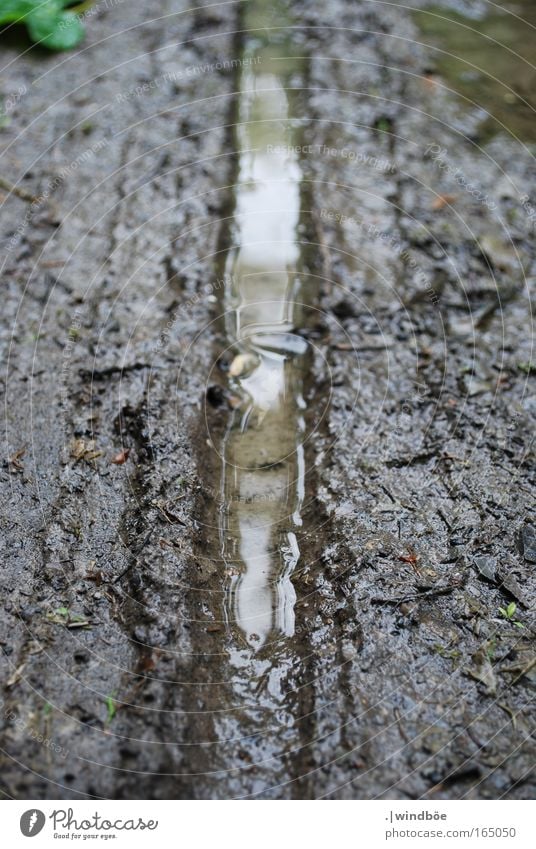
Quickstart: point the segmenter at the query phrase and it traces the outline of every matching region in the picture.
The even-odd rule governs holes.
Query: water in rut
[[[244,5],[240,38],[242,60],[238,75],[232,139],[237,152],[233,213],[223,224],[218,275],[226,284],[220,291],[221,338],[209,383],[221,385],[226,402],[209,414],[211,452],[205,462],[205,479],[217,482],[218,494],[207,510],[206,539],[198,551],[212,577],[203,586],[204,614],[215,625],[200,639],[210,659],[202,701],[194,700],[196,738],[202,740],[203,772],[224,777],[231,796],[278,793],[277,788],[290,781],[292,794],[302,792],[311,757],[314,661],[310,640],[316,602],[312,597],[311,569],[318,556],[317,527],[325,515],[312,515],[314,463],[311,435],[324,410],[317,384],[322,368],[311,341],[317,332],[320,277],[316,276],[316,256],[312,253],[307,180],[303,178],[300,153],[304,129],[302,96],[307,84],[308,63],[293,43],[287,2],[269,8],[253,1]]]
[[[304,379],[310,358],[307,341],[300,334],[307,305],[314,297],[309,279],[301,267],[298,237],[301,174],[296,141],[296,124],[290,113],[288,86],[293,72],[299,73],[299,61],[274,55],[273,40],[269,50],[260,48],[253,36],[246,45],[240,80],[238,120],[236,131],[239,159],[233,247],[226,259],[226,286],[223,296],[226,337],[233,355],[228,374],[234,405],[221,445],[221,478],[220,545],[228,581],[225,609],[229,624],[236,624],[248,644],[255,649],[282,635],[290,637],[294,634],[296,593],[291,579],[301,557],[296,533],[302,526],[302,509],[305,493],[305,420]]]

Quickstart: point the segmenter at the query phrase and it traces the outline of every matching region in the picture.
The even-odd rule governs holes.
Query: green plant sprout
[[[499,612],[503,618],[512,624],[519,628],[524,628],[523,624],[514,618],[516,611],[517,607],[515,603],[511,602],[506,608],[499,607]]]
[[[116,704],[114,700],[112,695],[107,695],[105,701],[107,709],[107,724],[111,723],[116,713]]]

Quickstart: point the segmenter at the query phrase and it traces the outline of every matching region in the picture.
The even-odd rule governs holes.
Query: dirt
[[[503,99],[493,120],[497,96],[482,38],[487,15],[480,4],[444,3],[441,14],[467,27],[455,74],[477,44],[479,76],[471,79],[471,103],[438,58],[438,49],[455,50],[436,20],[438,5],[328,2],[283,3],[257,18],[238,3],[195,8],[178,0],[161,0],[150,12],[138,4],[112,6],[87,18],[87,39],[80,50],[60,56],[29,48],[22,35],[3,34],[1,177],[19,191],[3,190],[0,227],[4,304],[2,324],[4,413],[2,622],[1,789],[7,798],[532,798],[534,794],[534,564],[536,557],[532,435],[536,411],[531,314],[535,219],[532,105]],[[236,243],[240,81],[247,50],[273,50],[304,58],[284,76],[299,155],[299,271],[315,282],[315,299],[298,329],[311,352],[303,381],[305,486],[296,544],[300,555],[290,577],[295,598],[291,633],[276,629],[258,646],[229,617],[229,558],[221,544],[222,516],[220,447],[233,416],[225,274]],[[497,75],[516,93],[530,57],[521,50]]]

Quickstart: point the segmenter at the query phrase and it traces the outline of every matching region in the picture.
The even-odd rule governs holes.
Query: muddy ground
[[[533,798],[536,547],[532,434],[536,412],[530,291],[535,269],[536,178],[530,56],[514,47],[528,26],[503,13],[504,48],[491,39],[485,2],[436,5],[307,0],[273,12],[273,26],[255,35],[265,46],[285,32],[304,69],[287,80],[302,143],[300,244],[307,271],[320,283],[318,308],[302,331],[316,351],[307,380],[306,495],[296,574],[295,632],[253,651],[223,615],[224,585],[218,539],[219,463],[215,447],[227,421],[219,280],[233,234],[238,68],[248,34],[245,4],[200,5],[161,0],[152,4],[107,4],[86,19],[87,41],[74,52],[55,55],[28,46],[21,31],[1,34],[4,117],[0,128],[1,174],[2,335],[4,412],[2,486],[2,674],[0,787],[7,798]],[[455,44],[445,16],[464,32],[463,59],[445,63]],[[536,24],[529,2],[510,7]]]

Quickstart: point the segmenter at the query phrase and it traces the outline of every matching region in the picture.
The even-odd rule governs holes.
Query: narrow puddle
[[[320,285],[318,254],[310,246],[316,231],[309,215],[309,186],[303,179],[300,155],[306,119],[307,62],[301,57],[303,49],[289,15],[290,1],[269,5],[253,0],[241,7],[240,57],[232,143],[237,152],[233,208],[220,233],[220,261],[215,273],[226,284],[220,288],[220,339],[209,383],[207,418],[210,433],[209,450],[202,459],[206,484],[213,484],[205,501],[205,523],[199,538],[199,559],[207,568],[197,609],[205,618],[196,638],[201,665],[202,694],[191,710],[200,710],[195,733],[218,745],[201,748],[204,772],[224,777],[229,795],[277,795],[277,788],[290,781],[292,793],[306,795],[315,709],[313,628],[318,616],[314,585],[321,538],[317,527],[327,520],[314,503],[315,457],[310,437],[321,424],[329,397],[319,390],[323,360],[311,341],[323,332],[317,307]]]
[[[220,446],[221,470],[220,546],[227,579],[225,615],[230,628],[237,627],[250,647],[257,650],[270,641],[294,635],[296,594],[292,579],[301,557],[297,533],[303,524],[302,511],[306,476],[304,444],[306,437],[304,385],[311,358],[308,342],[300,332],[307,324],[307,307],[314,303],[315,293],[302,262],[298,236],[301,208],[299,142],[299,124],[292,116],[289,88],[302,72],[302,61],[288,58],[289,44],[271,31],[265,46],[255,33],[262,30],[265,10],[260,2],[247,4],[245,29],[255,30],[246,35],[240,81],[236,139],[239,161],[232,240],[235,246],[226,256],[222,303],[228,347],[228,385],[232,408]],[[280,12],[283,17],[287,9],[281,3]],[[273,8],[268,21],[273,25]]]

